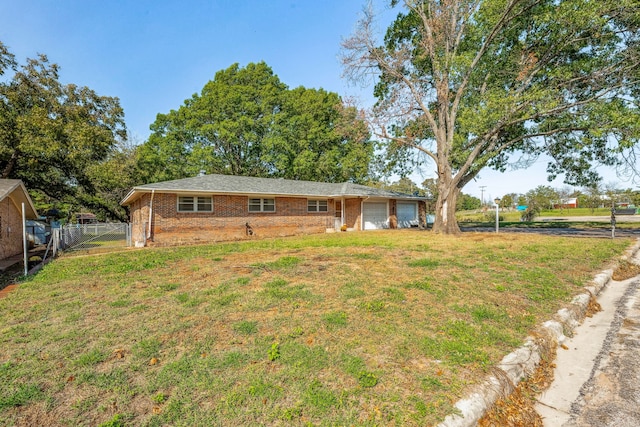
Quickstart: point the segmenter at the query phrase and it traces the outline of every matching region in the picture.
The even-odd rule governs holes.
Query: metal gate
[[[119,247],[126,247],[131,246],[131,229],[130,224],[124,223],[96,223],[94,224],[73,224],[65,225],[60,231],[60,235],[59,248],[65,251],[101,249],[109,249]]]

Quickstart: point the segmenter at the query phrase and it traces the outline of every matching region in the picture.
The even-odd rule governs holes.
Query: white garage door
[[[365,230],[388,228],[387,202],[367,202],[363,204],[363,221]]]
[[[408,228],[418,225],[418,212],[417,203],[411,202],[400,202],[397,204],[397,208],[398,228]]]

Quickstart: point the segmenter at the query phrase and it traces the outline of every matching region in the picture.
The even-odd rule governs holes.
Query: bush
[[[484,213],[484,222],[487,222],[495,224],[496,214],[495,216],[495,211],[488,211]],[[501,222],[505,220],[503,215],[499,214],[498,217],[498,221]]]
[[[533,221],[536,216],[540,213],[540,208],[534,205],[531,205],[527,207],[527,209],[522,213],[521,217],[521,221],[528,222],[529,222]]]

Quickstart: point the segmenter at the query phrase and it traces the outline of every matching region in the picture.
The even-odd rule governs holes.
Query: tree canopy
[[[487,167],[503,171],[509,166],[525,167],[544,153],[552,158],[547,168],[551,179],[563,173],[568,184],[585,185],[598,180],[597,165],[617,166],[636,176],[635,153],[640,133],[639,94],[640,96],[638,0],[404,0],[401,12],[387,30],[382,44],[374,32],[374,12],[366,12],[355,33],[343,43],[345,72],[352,80],[374,76],[378,101],[370,116],[374,134],[383,139],[390,157],[406,159],[407,153],[421,153],[434,164],[438,179],[435,232],[459,233],[455,215],[456,201],[461,189]],[[397,6],[401,1],[393,0],[390,5]]]
[[[369,164],[373,155],[373,145],[365,122],[355,108],[345,105],[337,94],[319,89],[296,88],[291,90],[276,76],[268,65],[262,62],[241,68],[238,63],[216,73],[214,80],[208,82],[199,94],[195,94],[176,110],[158,115],[151,127],[152,135],[138,150],[141,171],[146,182],[174,179],[193,176],[201,172],[333,182],[349,181],[364,182],[369,178]]]
[[[0,178],[21,179],[30,191],[42,193],[50,200],[94,209],[112,217],[121,217],[123,213],[116,204],[108,202],[97,193],[90,169],[111,155],[117,142],[126,138],[124,114],[117,98],[101,96],[90,89],[72,84],[62,84],[59,80],[59,66],[50,63],[44,54],[35,59],[28,59],[25,65],[19,65],[6,47],[0,41],[0,75],[6,75],[6,79],[0,82]]]
[[[529,206],[534,206],[540,210],[551,209],[556,205],[561,205],[561,199],[557,190],[547,185],[540,185],[524,194]]]

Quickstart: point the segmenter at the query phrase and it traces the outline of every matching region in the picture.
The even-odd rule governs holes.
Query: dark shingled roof
[[[291,196],[316,197],[369,197],[422,200],[425,198],[406,194],[384,190],[347,182],[343,183],[329,183],[280,179],[213,174],[143,185],[134,187],[120,204],[126,205],[136,199],[139,194],[148,193],[154,190],[158,192],[171,192],[256,195]]]

